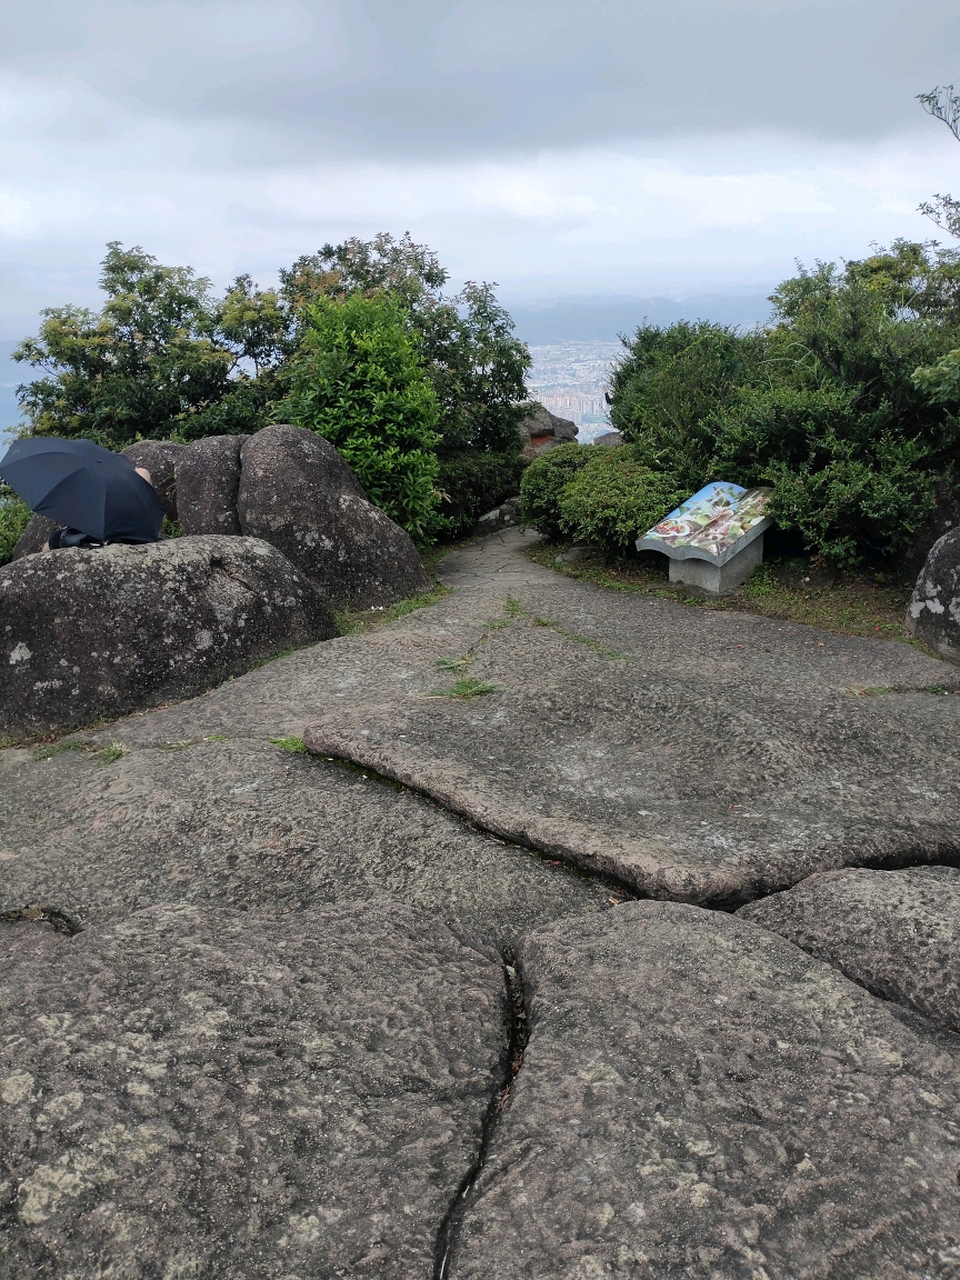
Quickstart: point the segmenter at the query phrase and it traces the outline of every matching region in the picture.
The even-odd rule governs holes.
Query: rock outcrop
[[[906,629],[920,639],[943,658],[954,663],[960,663],[960,527],[943,535],[932,547],[917,581],[907,612],[905,621]]]
[[[274,916],[187,906],[147,911],[104,929],[32,940],[29,926],[0,923],[0,1187],[4,1211],[0,1250],[0,1277],[188,1276],[262,1280],[283,1276],[343,1276],[403,1280],[432,1275],[437,1226],[477,1157],[487,1103],[502,1081],[507,1049],[506,995],[499,954],[453,935],[440,921],[402,907],[363,905]]]
[[[534,458],[560,444],[577,440],[577,426],[570,420],[564,419],[554,414],[538,403],[518,424],[523,443],[521,451],[524,457]]]
[[[811,877],[787,892],[775,894],[739,909],[738,915],[778,933],[812,955],[831,964],[877,996],[914,1009],[956,1031],[960,1031],[960,868],[928,865],[886,872],[854,867]]]
[[[273,543],[334,603],[364,608],[390,604],[430,588],[430,578],[410,537],[381,510],[369,502],[353,471],[330,443],[310,431],[287,424],[269,427],[246,439],[242,447],[238,510],[242,533]]]
[[[776,935],[730,916],[677,905],[641,902],[589,920],[562,921],[523,940],[516,957],[527,995],[530,1036],[509,1104],[489,1144],[482,1170],[466,1199],[448,1270],[450,1280],[524,1280],[528,1277],[736,1280],[740,1278],[863,1277],[903,1280],[960,1274],[958,1157],[960,1153],[960,1040],[875,998]]]
[[[179,521],[183,534],[220,534],[238,536],[242,532],[237,509],[240,480],[240,459],[242,443],[249,437],[242,435],[226,435],[203,438],[188,445],[178,457],[176,467],[176,486]]]
[[[133,546],[115,545],[89,550],[70,548],[25,558],[0,568],[0,665],[5,673],[0,692],[0,733],[21,736],[62,730],[200,692],[248,668],[254,660],[337,634],[326,599],[276,548],[250,538],[202,537]]]

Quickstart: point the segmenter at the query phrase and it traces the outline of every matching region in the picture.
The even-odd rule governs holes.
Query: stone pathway
[[[450,553],[439,570],[452,595],[385,628],[304,649],[191,700],[78,735],[48,759],[21,748],[0,752],[0,1277],[287,1279],[312,1276],[447,1280],[654,1280],[941,1280],[960,1275],[960,885],[958,827],[960,671],[903,646],[603,590],[557,576],[522,556],[529,535],[511,529]],[[474,698],[447,697],[459,678],[494,687]]]

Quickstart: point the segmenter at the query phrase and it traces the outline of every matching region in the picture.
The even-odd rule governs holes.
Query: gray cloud
[[[923,126],[914,94],[960,75],[960,16],[929,0],[656,0],[601,0],[588,6],[573,0],[410,0],[237,2],[225,0],[146,4],[109,0],[78,6],[74,0],[50,0],[9,9],[0,26],[0,67],[59,83],[72,76],[106,104],[102,116],[79,121],[68,107],[44,124],[44,131],[66,141],[78,129],[110,131],[112,112],[229,126],[233,131],[232,161],[261,166],[328,156],[445,157],[493,154],[694,132],[783,129],[834,138],[866,138]]]

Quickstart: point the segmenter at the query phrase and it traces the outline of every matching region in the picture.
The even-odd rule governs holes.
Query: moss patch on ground
[[[829,569],[820,560],[770,560],[757,567],[750,579],[729,596],[713,599],[685,585],[668,583],[668,558],[648,552],[630,560],[617,560],[590,548],[571,561],[556,559],[568,552],[568,545],[543,541],[528,549],[527,554],[535,562],[574,578],[616,590],[642,593],[710,609],[747,612],[783,621],[808,624],[845,635],[880,638],[913,643],[903,624],[913,584],[893,583],[865,574],[839,573]]]

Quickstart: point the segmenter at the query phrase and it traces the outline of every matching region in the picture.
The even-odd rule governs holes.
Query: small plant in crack
[[[306,752],[306,748],[303,738],[290,736],[282,738],[270,738],[269,741],[283,750],[291,753],[302,754]]]
[[[446,671],[460,672],[471,662],[469,657],[461,658],[441,658],[437,659],[435,665],[437,670]]]
[[[100,750],[96,754],[99,762],[104,765],[114,763],[128,753],[128,748],[116,740],[112,740],[108,745]]]
[[[90,743],[79,740],[68,740],[45,745],[36,749],[33,754],[34,760],[41,761],[47,760],[64,753],[74,751],[89,751],[93,749]]]
[[[436,697],[443,697],[458,700],[467,700],[499,691],[498,685],[471,677],[462,676],[453,683],[448,689],[433,690],[429,696]]]

